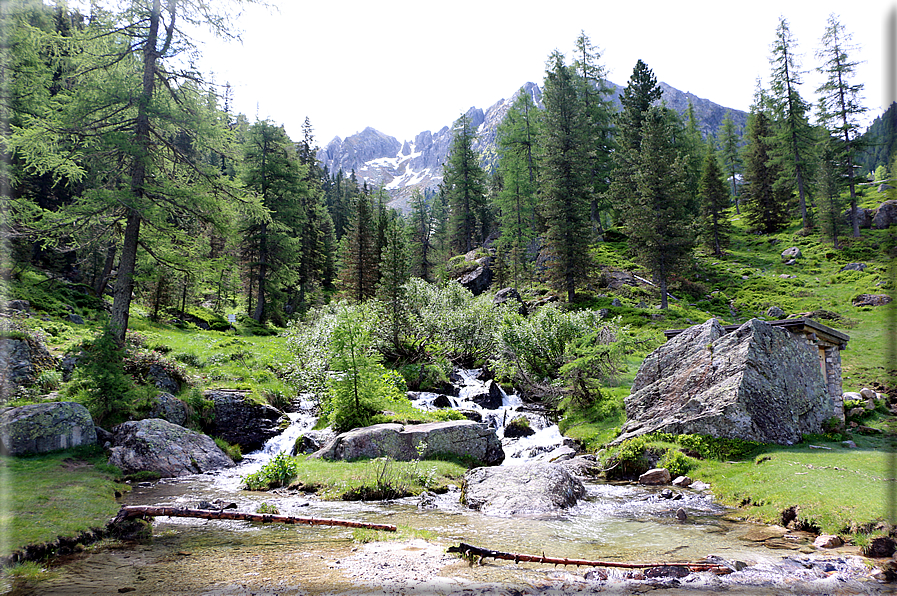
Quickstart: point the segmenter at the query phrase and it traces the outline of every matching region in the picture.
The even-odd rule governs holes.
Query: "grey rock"
[[[283,413],[270,405],[254,403],[246,400],[246,392],[229,390],[212,390],[204,393],[205,398],[213,400],[213,420],[204,430],[210,434],[221,438],[229,443],[240,445],[242,452],[247,453],[260,449],[267,440],[281,433],[281,423],[288,420]]]
[[[39,375],[42,371],[55,369],[56,361],[41,341],[33,336],[29,336],[25,339],[9,338],[0,338],[0,375],[6,382],[0,384],[0,397],[3,401],[19,387],[29,387],[36,384]]]
[[[797,264],[797,260],[795,259],[790,259],[784,263],[787,266],[792,266]]]
[[[481,391],[469,394],[466,398],[477,404],[481,407],[488,410],[494,410],[502,407],[503,397],[500,387],[492,380],[488,380]]]
[[[495,295],[493,300],[493,304],[500,305],[511,303],[516,303],[518,313],[526,317],[528,311],[526,305],[516,288],[509,288],[500,289]]]
[[[857,392],[844,392],[842,395],[842,401],[856,401],[864,399],[861,393]]]
[[[639,476],[639,483],[646,485],[666,485],[671,483],[671,474],[666,468],[654,468],[644,473]]]
[[[83,319],[80,315],[73,313],[72,313],[68,315],[68,319],[71,323],[79,325],[83,325],[84,324],[84,320]]]
[[[5,303],[5,310],[12,311],[27,312],[31,310],[31,306],[29,301],[25,300],[10,300]]]
[[[679,521],[684,521],[688,518],[686,511],[682,508],[678,508],[676,512],[676,516]]]
[[[881,306],[889,303],[893,300],[889,295],[883,294],[862,294],[855,297],[852,302],[853,306],[857,307],[872,306]]]
[[[474,296],[478,296],[487,290],[491,283],[493,274],[491,267],[491,257],[484,257],[477,260],[478,265],[476,269],[464,274],[457,280],[460,284],[471,292]]]
[[[778,320],[783,319],[787,316],[784,310],[777,306],[772,306],[766,311],[766,315],[771,318]]]
[[[690,477],[686,476],[679,476],[672,481],[673,486],[679,487],[686,488],[692,485],[694,481]]]
[[[614,298],[611,303],[611,306],[614,307],[618,307],[622,306],[622,305],[621,301],[617,298]]]
[[[781,255],[782,259],[793,259],[802,258],[802,253],[798,247],[790,247],[782,252]]]
[[[126,422],[114,428],[114,439],[108,464],[119,467],[126,475],[148,470],[157,472],[163,477],[175,477],[206,472],[235,465],[233,461],[217,446],[212,438],[201,433],[184,428],[161,419],[148,419]]]
[[[867,208],[861,208],[857,208],[858,227],[861,229],[867,229],[872,227],[873,214],[875,210]],[[848,229],[852,228],[851,211],[849,208],[843,213],[843,221]]]
[[[492,515],[525,515],[555,513],[575,505],[577,501],[585,495],[585,488],[581,481],[572,475],[561,464],[537,463],[487,468],[477,468],[469,471],[465,474],[462,484],[462,503],[467,507]]]
[[[536,433],[529,425],[529,420],[524,416],[521,415],[511,419],[505,427],[504,436],[506,438],[517,438],[531,436]]]
[[[147,379],[156,387],[171,394],[176,394],[180,392],[180,383],[169,374],[164,367],[158,364],[151,364],[147,373]]]
[[[331,428],[308,431],[298,438],[294,445],[291,455],[308,454],[314,453],[322,448],[336,437],[336,434]]]
[[[849,263],[840,269],[840,271],[858,271],[862,272],[867,266],[863,263]]]
[[[872,218],[872,227],[876,229],[885,229],[897,222],[897,200],[889,200],[882,203],[875,211]]]
[[[441,453],[472,457],[486,465],[496,465],[504,461],[504,453],[494,429],[490,428],[485,424],[464,420],[404,426],[400,424],[388,423],[355,429],[338,435],[324,447],[309,457],[333,460],[348,460],[388,456],[398,461],[410,461],[419,458],[417,447],[422,444],[426,446],[423,456]]]
[[[170,393],[163,391],[157,394],[154,404],[147,418],[160,418],[177,425],[183,426],[188,422],[189,410],[187,404]]]
[[[830,549],[839,547],[843,545],[843,541],[837,536],[824,534],[818,536],[814,541],[814,546],[818,548]]]
[[[43,453],[85,445],[94,445],[97,441],[97,433],[92,419],[88,411],[83,405],[72,402],[51,402],[53,403],[34,404],[13,408],[4,408],[0,414],[0,453],[16,456]]]
[[[865,387],[859,391],[860,394],[863,398],[868,399],[878,399],[878,394],[873,390],[867,387]]]
[[[627,420],[615,444],[634,436],[656,431],[678,434],[701,434],[769,443],[792,444],[800,441],[803,434],[820,433],[824,422],[836,414],[819,369],[818,353],[801,338],[797,338],[785,330],[753,318],[728,335],[717,320],[712,319],[705,323],[685,330],[648,355],[638,371],[629,396],[625,400]]]
[[[857,447],[856,443],[854,441],[850,440],[846,440],[841,442],[841,444],[844,448],[851,449],[856,449]]]

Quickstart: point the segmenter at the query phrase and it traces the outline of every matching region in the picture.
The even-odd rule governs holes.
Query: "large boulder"
[[[0,376],[6,381],[0,384],[0,396],[4,401],[15,392],[18,387],[27,387],[35,385],[41,372],[45,370],[53,370],[56,366],[56,361],[41,341],[33,336],[28,335],[20,338],[0,338]]]
[[[569,472],[563,465],[551,463],[534,463],[487,468],[476,468],[467,472],[463,478],[461,501],[468,507],[492,515],[534,515],[559,512],[576,504],[577,500],[584,496],[585,490],[583,483]]]
[[[96,443],[97,435],[93,421],[88,411],[83,405],[72,402],[55,402],[28,405],[15,408],[6,408],[0,411],[0,453],[17,456],[42,453]]]
[[[170,393],[162,391],[154,398],[152,407],[149,413],[149,418],[160,418],[177,425],[183,426],[187,423],[189,416],[189,409],[186,403]]]
[[[119,467],[126,475],[144,471],[158,472],[162,477],[176,477],[210,471],[233,466],[234,462],[217,446],[211,437],[159,419],[147,419],[138,421],[129,421],[115,427],[109,464]]]
[[[352,430],[338,435],[323,448],[309,457],[337,460],[371,459],[386,456],[398,461],[409,461],[438,454],[469,456],[487,465],[498,465],[505,459],[501,443],[494,430],[485,424],[466,420],[403,426],[396,423],[386,423]],[[424,446],[422,453],[418,453],[419,446]]]
[[[651,353],[642,364],[625,403],[627,421],[615,443],[631,437],[655,431],[683,434],[691,433],[771,443],[790,444],[800,441],[803,434],[820,433],[824,422],[836,414],[833,402],[827,392],[816,349],[802,337],[753,318],[728,335],[718,321],[711,319],[706,323],[687,329]]]
[[[883,202],[875,211],[872,220],[872,227],[876,229],[885,229],[897,222],[897,200],[889,200]]]
[[[260,404],[247,399],[248,392],[232,390],[211,390],[204,393],[204,397],[213,401],[213,421],[203,429],[210,434],[219,437],[232,444],[239,444],[243,453],[248,453],[262,448],[266,441],[282,433],[282,425],[288,421],[287,417],[279,410],[267,404]]]
[[[867,208],[863,208],[857,207],[858,227],[862,229],[867,229],[873,226],[872,225],[874,210]],[[851,211],[852,210],[848,209],[843,213],[843,219],[844,223],[848,228],[852,228]]]

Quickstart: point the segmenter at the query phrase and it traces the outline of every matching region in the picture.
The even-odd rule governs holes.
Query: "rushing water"
[[[404,547],[405,566],[381,544],[372,551],[353,542],[352,530],[337,527],[265,526],[243,522],[160,517],[154,521],[154,540],[141,544],[104,546],[70,558],[57,571],[57,579],[42,583],[38,589],[18,588],[17,594],[141,593],[145,594],[281,594],[344,593],[359,585],[376,593],[390,583],[395,593],[406,593],[404,586],[430,565],[443,583],[419,585],[414,594],[461,593],[476,582],[498,586],[523,585],[539,593],[541,585],[573,590],[584,574],[558,576],[556,571],[505,562],[472,567],[441,554],[447,546],[463,542],[500,551],[594,560],[639,562],[696,561],[709,555],[774,567],[784,554],[797,556],[799,547],[808,550],[805,539],[779,540],[777,546],[792,550],[772,551],[746,538],[750,525],[735,521],[705,492],[676,489],[677,500],[662,497],[661,489],[626,483],[587,483],[587,495],[579,504],[560,515],[506,518],[486,516],[461,506],[458,489],[438,496],[426,509],[417,497],[385,502],[333,502],[291,491],[253,492],[240,490],[241,477],[256,470],[278,452],[290,450],[295,440],[314,425],[313,404],[304,399],[287,430],[231,470],[137,485],[124,499],[124,504],[195,506],[200,500],[234,502],[239,511],[254,511],[263,501],[277,506],[280,514],[386,523],[433,533],[437,538],[428,544]],[[523,439],[503,439],[507,466],[544,456],[564,442],[556,426],[536,412],[525,411],[518,397],[501,394],[501,407],[487,410],[469,399],[484,390],[476,371],[461,371],[457,396],[449,398],[453,407],[475,411],[503,437],[504,424],[520,414],[526,415],[536,433]],[[751,587],[751,593],[781,593],[782,573]],[[418,394],[416,406],[431,409],[438,394]],[[674,513],[681,507],[688,515],[686,522],[679,521]],[[385,558],[370,562],[378,552]],[[720,587],[708,580],[707,589]]]

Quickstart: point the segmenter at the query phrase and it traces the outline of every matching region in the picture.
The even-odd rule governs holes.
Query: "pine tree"
[[[530,94],[520,89],[510,109],[498,128],[497,141],[500,158],[496,178],[502,180],[494,201],[502,236],[497,240],[497,248],[501,251],[509,265],[514,286],[518,286],[521,277],[527,269],[527,251],[536,234],[535,212],[537,203],[535,161],[536,143],[542,115],[533,102]]]
[[[430,203],[419,189],[415,189],[410,200],[411,211],[407,227],[409,237],[410,263],[410,274],[429,282],[434,281],[433,274],[433,237],[435,224]]]
[[[360,302],[374,296],[379,278],[379,256],[374,208],[371,195],[364,193],[356,199],[353,217],[340,245],[340,290],[351,301]]]
[[[294,154],[290,140],[283,129],[268,121],[260,121],[250,127],[247,143],[244,147],[244,166],[242,177],[245,186],[259,197],[264,210],[248,217],[242,229],[244,250],[250,261],[256,290],[255,306],[250,315],[257,321],[262,322],[269,313],[268,296],[274,288],[269,288],[269,278],[276,279],[283,287],[294,283],[296,277],[294,265],[300,258],[298,232],[302,224],[301,198],[307,191],[303,178],[303,170]]]
[[[826,131],[819,135],[817,154],[819,161],[816,171],[815,181],[818,194],[820,230],[823,237],[828,239],[832,242],[835,249],[840,248],[838,237],[842,222],[842,212],[844,208],[844,202],[841,198],[841,192],[843,188],[842,171],[839,162],[842,156],[838,153],[839,140],[830,136]]]
[[[743,149],[744,175],[744,211],[746,219],[752,227],[765,233],[773,233],[783,228],[788,222],[792,192],[789,188],[775,183],[782,177],[781,167],[773,162],[770,156],[771,149],[769,141],[772,135],[772,122],[762,108],[763,101],[755,103],[748,118],[746,139],[747,143]]]
[[[546,250],[551,257],[549,268],[549,282],[556,291],[566,291],[568,302],[575,302],[576,287],[587,275],[591,264],[588,250],[591,233],[589,214],[592,196],[590,148],[584,140],[589,124],[588,116],[574,71],[564,63],[564,56],[555,51],[548,59],[543,95],[545,107],[543,135],[541,140],[542,154],[542,165],[539,170],[542,201],[547,228],[545,238]]]
[[[812,152],[813,136],[807,116],[810,105],[801,98],[798,88],[802,81],[795,50],[796,44],[786,20],[780,17],[770,60],[772,66],[770,103],[774,120],[774,139],[772,145],[772,158],[782,169],[785,174],[777,183],[792,189],[796,187],[798,193],[799,205],[803,227],[809,230],[811,223],[807,207],[807,190]]]
[[[664,107],[652,106],[643,115],[640,146],[634,178],[636,188],[632,211],[626,221],[626,228],[631,247],[641,262],[650,269],[658,283],[661,293],[661,308],[668,308],[668,280],[690,257],[694,242],[693,218],[689,208],[690,199],[684,157],[676,150],[676,137],[681,132],[676,130],[675,121]]]
[[[851,61],[849,54],[857,49],[851,42],[851,36],[845,32],[836,15],[832,14],[828,20],[826,30],[822,38],[822,47],[816,54],[824,63],[817,69],[826,76],[826,81],[816,91],[821,94],[820,107],[820,119],[833,137],[840,138],[841,147],[838,151],[843,155],[844,173],[848,181],[853,237],[860,237],[857,211],[855,159],[859,133],[859,118],[867,109],[861,105],[861,94],[864,84],[851,84],[858,62]]]
[[[701,207],[699,196],[701,180],[704,166],[705,156],[707,148],[700,130],[692,102],[689,100],[686,112],[686,120],[684,130],[678,143],[680,151],[683,156],[686,169],[686,183],[690,199],[690,211],[695,212],[700,211]]]
[[[637,199],[634,180],[641,148],[642,126],[647,110],[661,98],[662,94],[653,71],[639,59],[620,98],[622,108],[616,117],[618,150],[614,154],[614,168],[609,192],[618,221],[625,226],[625,215],[631,213],[631,206]]]
[[[737,176],[741,171],[741,165],[742,163],[739,148],[740,139],[741,135],[735,130],[735,126],[731,116],[731,112],[728,109],[718,132],[718,142],[721,149],[721,154],[727,175],[730,176],[732,182],[731,191],[731,195],[734,199],[736,213],[740,215],[737,184]]]
[[[467,115],[463,115],[454,123],[452,144],[443,173],[443,187],[450,210],[449,231],[452,248],[457,252],[467,253],[484,240],[489,222],[486,195],[485,173],[479,164],[479,159],[473,148],[475,132],[470,119]]]
[[[405,285],[409,278],[408,265],[408,256],[406,234],[403,221],[395,211],[391,211],[385,234],[386,242],[380,263],[381,278],[377,290],[377,296],[385,306],[388,330],[388,335],[391,341],[393,353],[397,354],[401,353],[401,335],[406,326],[407,309]]]
[[[717,155],[713,143],[708,141],[699,188],[699,195],[702,209],[701,232],[703,244],[711,250],[713,255],[719,257],[723,256],[723,249],[727,247],[731,230],[731,224],[725,212],[729,202],[729,195],[720,169]]]

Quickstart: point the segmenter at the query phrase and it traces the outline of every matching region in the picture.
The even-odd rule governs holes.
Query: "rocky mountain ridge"
[[[414,191],[433,192],[442,180],[442,167],[448,155],[453,136],[451,126],[445,126],[436,132],[424,131],[415,136],[413,140],[402,142],[371,127],[344,139],[336,137],[317,152],[318,160],[332,173],[340,171],[347,175],[354,170],[359,181],[367,181],[369,186],[384,187],[392,198],[389,205],[404,212],[408,212],[408,201]],[[535,104],[542,109],[542,91],[538,84],[528,82],[509,97],[501,99],[486,110],[472,107],[466,112],[477,132],[474,148],[481,156],[481,165],[490,172],[497,163],[496,135],[498,127],[519,93],[530,93]],[[731,111],[737,129],[743,129],[747,116],[746,112],[729,109],[689,93],[682,92],[661,81],[663,99],[669,107],[684,114],[690,101],[704,134],[715,134],[727,111]],[[619,109],[623,87],[608,81],[614,102]]]

